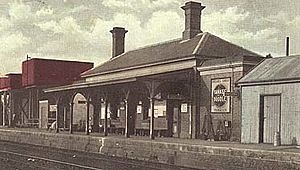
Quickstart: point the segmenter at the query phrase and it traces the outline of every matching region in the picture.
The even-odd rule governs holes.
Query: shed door
[[[274,136],[275,132],[280,132],[280,99],[281,101],[280,95],[272,96],[264,96],[264,121],[263,142],[266,143],[274,143]]]

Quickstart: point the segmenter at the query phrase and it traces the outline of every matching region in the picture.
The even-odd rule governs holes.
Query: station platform
[[[66,131],[60,131],[60,133],[50,132],[46,130],[34,128],[8,128],[2,127],[0,130],[0,140],[46,146],[74,150],[90,152],[133,159],[152,161],[183,166],[191,168],[204,167],[207,169],[291,169],[300,169],[300,146],[274,146],[271,144],[242,144],[237,142],[221,141],[206,141],[198,139],[188,139],[172,138],[158,137],[153,140],[145,136],[132,136],[126,139],[124,135],[109,134],[109,136],[105,136],[101,133],[91,133],[88,135],[82,132],[77,132],[70,134]]]

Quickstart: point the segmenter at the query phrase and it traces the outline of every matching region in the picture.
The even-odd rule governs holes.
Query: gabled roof
[[[109,72],[113,72],[117,71],[121,69],[129,69],[133,67],[150,65],[151,64],[158,64],[164,62],[171,62],[175,60],[188,58],[195,57],[206,57],[221,58],[231,56],[259,56],[258,54],[254,53],[243,48],[228,42],[218,37],[206,32],[207,33],[201,33],[191,39],[187,40],[178,39],[162,43],[149,46],[126,52],[116,57],[111,59],[104,63],[82,74],[82,77],[87,77],[95,75],[102,74]]]
[[[280,57],[266,59],[241,79],[237,82],[240,84],[252,84],[266,82],[274,82],[279,81],[300,79],[300,55],[296,55],[298,56]]]

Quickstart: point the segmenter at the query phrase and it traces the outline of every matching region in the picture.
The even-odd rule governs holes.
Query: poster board
[[[142,105],[137,105],[137,113],[140,114],[142,113]]]
[[[57,105],[50,105],[49,107],[49,111],[52,112],[56,112],[57,110]]]
[[[230,92],[230,88],[231,82],[230,78],[222,78],[218,79],[212,79],[211,82],[211,112],[214,113],[229,113],[230,111],[230,97],[225,95],[226,92]]]
[[[188,111],[188,104],[186,103],[182,103],[181,106],[181,112],[183,113],[187,113]]]

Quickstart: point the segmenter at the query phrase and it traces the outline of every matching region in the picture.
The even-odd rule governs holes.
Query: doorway
[[[280,133],[281,127],[281,97],[280,93],[275,95],[264,95],[260,97],[260,121],[259,126],[260,124],[259,131],[259,142],[262,143],[274,143],[274,135],[277,131],[278,132]]]
[[[39,119],[40,125],[39,123],[39,128],[42,128],[47,129],[48,127],[48,100],[43,100],[45,101],[39,101],[39,113],[40,115],[39,114],[40,121]]]
[[[170,134],[169,136],[176,137],[180,138],[181,128],[181,115],[180,101],[176,100],[168,100],[167,105],[167,112],[168,130]]]

